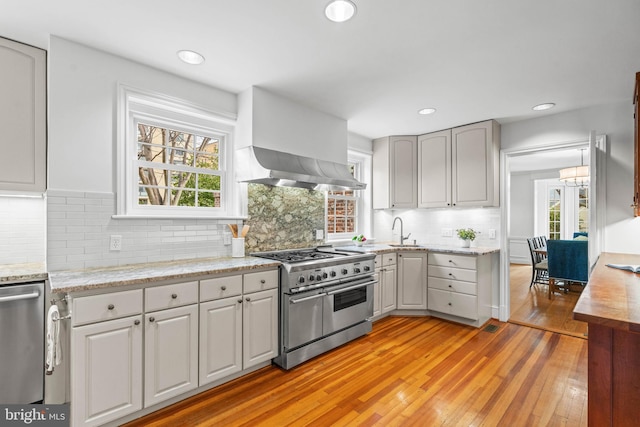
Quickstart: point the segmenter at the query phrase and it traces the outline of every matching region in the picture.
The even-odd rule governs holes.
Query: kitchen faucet
[[[392,231],[394,230],[396,221],[399,220],[400,220],[400,245],[403,246],[404,244],[404,240],[407,240],[411,234],[410,232],[407,236],[403,236],[403,222],[401,218],[399,217],[395,217],[392,226]]]

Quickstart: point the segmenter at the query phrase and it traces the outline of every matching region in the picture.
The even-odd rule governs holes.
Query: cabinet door
[[[429,288],[428,291],[428,309],[431,310],[443,313],[450,313],[452,304],[451,299],[451,292],[442,290]]]
[[[451,309],[450,313],[457,316],[467,318],[473,320],[478,320],[478,308],[477,297],[474,295],[469,295],[453,292],[451,294]]]
[[[396,266],[389,266],[381,270],[381,293],[382,295],[381,300],[382,308],[381,306],[382,313],[386,313],[396,309],[396,294],[397,290],[396,277]]]
[[[71,366],[71,415],[74,425],[93,426],[101,425],[142,409],[142,334],[141,315],[72,328],[71,335],[71,352],[73,359]]]
[[[452,187],[451,181],[452,177],[451,166],[452,168],[451,147],[451,129],[443,131],[422,135],[418,137],[418,207],[426,208],[441,207],[451,207]]]
[[[278,355],[278,292],[276,288],[268,290],[244,295],[243,312],[243,370],[262,362],[270,360]]]
[[[0,74],[0,127],[2,134],[0,141],[0,149],[3,154],[0,158],[0,190],[19,191],[34,191],[41,192],[45,191],[46,169],[46,51],[34,47],[0,38]]]
[[[198,372],[198,309],[196,304],[187,306],[145,314],[145,408],[193,389],[197,388]]]
[[[452,129],[452,190],[453,196],[452,205],[457,206],[490,206],[497,205],[498,196],[497,191],[499,175],[498,153],[499,147],[497,143],[498,135],[494,135],[494,125],[499,133],[496,123],[491,120]]]
[[[398,296],[397,309],[427,309],[427,253],[423,252],[406,252],[398,254]]]
[[[225,299],[212,301],[200,304],[200,341],[199,384],[203,385],[225,377],[234,373],[239,372],[242,368],[242,297],[238,296]]]
[[[417,207],[417,137],[413,136],[406,136],[400,137],[396,136],[390,138],[390,144],[391,154],[390,158],[391,164],[391,208],[413,208]]]
[[[373,316],[376,317],[382,314],[381,288],[381,274],[379,270],[375,270],[374,279],[377,282],[373,286],[373,305],[374,303],[373,312]]]

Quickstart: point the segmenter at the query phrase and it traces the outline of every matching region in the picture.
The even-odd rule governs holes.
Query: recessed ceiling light
[[[202,55],[194,51],[188,50],[181,50],[177,52],[178,56],[183,62],[194,65],[198,65],[203,63],[205,59]]]
[[[325,10],[325,14],[328,19],[334,22],[344,22],[350,19],[355,15],[356,11],[356,5],[352,1],[348,0],[333,0],[326,6]]]
[[[419,110],[418,109],[418,114],[425,115],[427,115],[432,114],[436,112],[436,109],[434,108],[424,108]]]
[[[550,109],[554,107],[555,105],[555,103],[542,103],[544,104],[539,104],[531,108],[536,111],[540,111]]]

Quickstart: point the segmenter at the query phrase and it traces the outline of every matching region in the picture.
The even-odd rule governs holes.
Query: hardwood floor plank
[[[471,425],[504,426],[586,425],[587,340],[508,323],[489,321],[499,329],[494,333],[432,318],[389,317],[376,322],[370,334],[288,371],[272,366],[235,380],[127,424],[128,427],[147,426],[350,426],[448,426]]]

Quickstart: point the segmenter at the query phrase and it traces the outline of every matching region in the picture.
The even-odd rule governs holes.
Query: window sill
[[[245,216],[236,216],[230,215],[220,216],[202,215],[203,216],[192,215],[133,215],[118,214],[110,216],[113,219],[189,219],[200,220],[204,219],[215,220],[245,220],[249,217]]]

